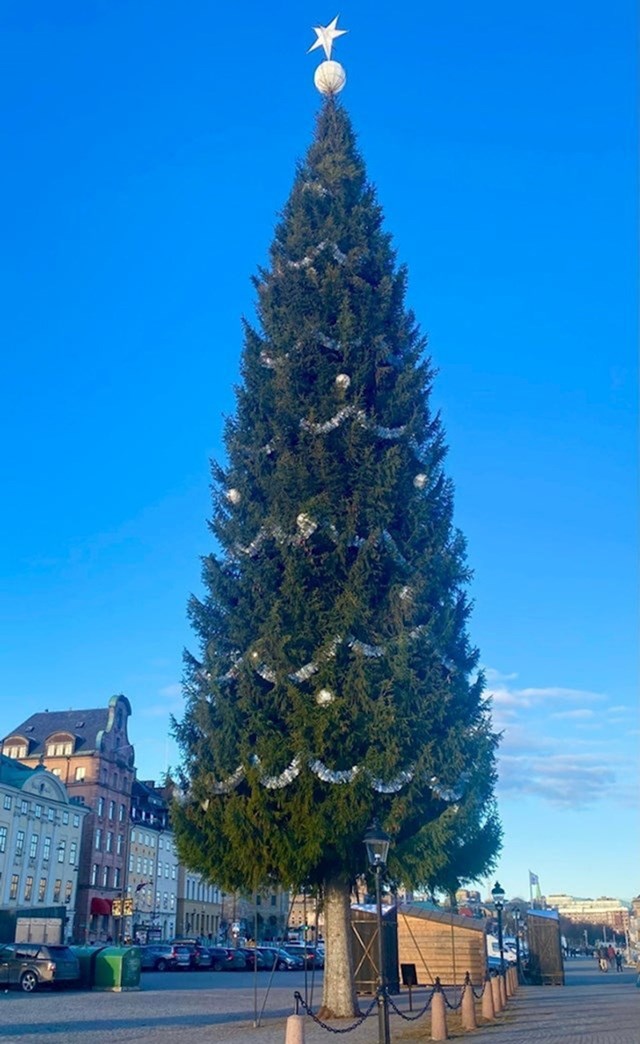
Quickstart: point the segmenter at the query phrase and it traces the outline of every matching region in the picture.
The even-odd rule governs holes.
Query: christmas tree
[[[453,489],[442,468],[446,450],[440,418],[429,406],[433,375],[424,340],[404,302],[406,275],[396,259],[346,113],[331,94],[319,112],[314,140],[297,174],[270,251],[270,264],[256,278],[259,324],[246,327],[236,414],[226,424],[227,462],[213,464],[213,531],[218,549],[204,560],[204,598],[191,598],[190,614],[201,652],[186,657],[186,712],[175,728],[183,756],[184,799],[175,808],[174,823],[183,860],[228,888],[258,889],[275,881],[287,887],[315,886],[322,898],[327,952],[323,1000],[325,1012],[345,1017],[357,1011],[351,976],[349,910],[352,885],[367,867],[362,835],[375,816],[392,837],[388,872],[406,884],[445,883],[489,871],[501,840],[493,802],[495,747],[475,651],[467,634],[469,577],[463,538],[452,525]]]

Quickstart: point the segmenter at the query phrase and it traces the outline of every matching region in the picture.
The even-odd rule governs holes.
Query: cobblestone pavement
[[[206,973],[151,975],[143,976],[143,991],[124,993],[43,992],[28,997],[17,992],[0,993],[0,1041],[15,1044],[121,1044],[254,1044],[284,1044],[286,1017],[292,1012],[294,988],[304,992],[302,978],[281,974],[266,998],[265,978],[258,976],[258,1010],[265,1005],[259,1027],[254,1026],[254,989],[251,975],[228,973],[215,977]],[[522,987],[496,1021],[465,1037],[478,1044],[640,1044],[640,990],[635,987],[636,973],[629,968],[622,973],[599,973],[588,960],[567,963],[567,987]],[[305,1044],[376,1044],[378,1037],[375,1014],[354,1030],[337,1036],[306,1019]],[[429,1015],[411,1024],[392,1013],[391,1026],[393,1044],[409,1044],[430,1039]],[[320,997],[317,982],[312,1007],[317,1008]],[[369,1005],[371,998],[363,998],[363,1008]],[[414,1007],[417,1011],[420,1001],[414,996]],[[406,1008],[406,994],[400,1006]]]

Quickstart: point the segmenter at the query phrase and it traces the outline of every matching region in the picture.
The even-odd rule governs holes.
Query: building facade
[[[132,709],[126,696],[116,695],[111,698],[105,708],[35,714],[19,725],[2,742],[3,753],[31,767],[43,765],[64,784],[72,799],[86,807],[80,847],[74,939],[80,943],[117,937],[120,926],[112,916],[114,899],[121,895],[125,885],[132,787],[134,776],[134,750],[128,739],[127,726]]]
[[[575,922],[585,922],[600,926],[607,926],[621,932],[628,932],[630,925],[630,910],[628,905],[617,899],[606,897],[595,899],[578,898],[564,894],[545,896],[547,906],[558,911],[562,915]]]
[[[71,940],[75,931],[81,841],[84,821],[89,811],[73,800],[60,780],[41,766],[31,769],[12,758],[0,754],[0,910],[20,910],[22,916],[37,918],[44,911],[53,907],[65,907],[66,913],[63,940]]]
[[[152,781],[142,782],[135,779],[132,790],[132,798],[128,866],[128,894],[131,900],[131,914],[125,918],[127,932],[130,937],[141,942],[160,940],[168,941],[175,939],[178,904],[178,859],[172,831],[170,827],[167,802],[162,792]]]

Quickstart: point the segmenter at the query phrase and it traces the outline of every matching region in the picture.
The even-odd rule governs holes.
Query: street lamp
[[[496,910],[498,923],[498,941],[500,956],[500,968],[501,974],[504,973],[504,955],[503,938],[502,913],[505,903],[505,892],[497,880],[491,892],[495,910]]]
[[[516,964],[517,978],[519,984],[521,981],[521,966],[520,943],[520,910],[516,907],[513,912],[515,925]]]
[[[389,1016],[384,953],[383,925],[381,895],[381,874],[385,870],[390,842],[390,838],[375,819],[366,832],[363,840],[366,847],[368,861],[375,874],[378,941],[378,989],[377,993],[379,1024],[379,1044],[390,1044]]]

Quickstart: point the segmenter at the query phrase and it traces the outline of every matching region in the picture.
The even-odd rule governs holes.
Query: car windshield
[[[76,960],[75,954],[73,952],[69,947],[60,945],[49,945],[40,948],[40,956],[47,957],[54,960]]]

